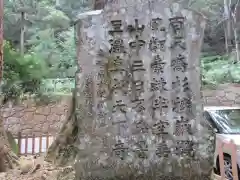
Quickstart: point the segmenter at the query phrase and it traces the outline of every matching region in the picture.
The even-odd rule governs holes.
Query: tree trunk
[[[225,42],[225,49],[227,54],[229,54],[229,46],[228,33],[227,28],[224,24],[224,28]]]
[[[226,21],[225,22],[225,39],[226,53],[228,54],[230,53],[231,39],[232,38],[231,31],[231,19],[230,8],[230,4],[229,0],[224,0],[224,16]]]
[[[21,12],[21,29],[20,44],[20,52],[23,57],[24,54],[24,42],[25,28],[25,12]]]
[[[0,116],[0,172],[3,172],[9,169],[14,167],[14,165],[19,165],[18,161],[18,157],[14,154],[10,147],[10,146],[6,132],[4,128],[3,121]],[[2,81],[3,67],[3,0],[0,0],[0,82]],[[1,101],[0,101],[1,104],[3,102]]]
[[[81,70],[80,65],[75,75],[75,89],[72,95],[72,105],[69,116],[68,117],[64,123],[56,139],[52,144],[48,150],[46,158],[45,157],[46,161],[53,163],[53,164],[61,166],[72,165],[74,164],[77,153],[77,148],[79,144],[77,144],[77,137],[79,129],[77,122],[78,115],[77,111],[79,107],[78,103],[80,98],[78,98],[78,92],[82,92],[84,87],[84,84],[83,79],[85,78],[81,78]],[[74,26],[75,30],[75,34],[74,32],[76,43],[76,55],[79,59],[80,55],[79,54],[80,50],[79,48],[81,43],[78,38],[79,38],[78,34],[80,33],[79,30],[78,25]]]
[[[0,0],[0,82],[2,81],[3,71],[3,0]]]
[[[75,101],[75,93],[73,93],[71,110],[69,116],[64,123],[61,129],[56,138],[56,139],[49,148],[46,156],[45,160],[56,165],[60,166],[73,165],[77,152],[76,149],[76,141],[77,137],[78,129],[76,121],[75,106],[76,106]]]
[[[232,15],[233,22],[233,26],[232,26],[234,34],[235,45],[236,55],[236,62],[239,62],[240,60],[239,48],[238,35],[238,24],[237,20],[238,10],[239,0],[238,0],[235,6],[234,10],[231,15]]]
[[[16,155],[12,150],[9,143],[6,131],[5,130],[3,124],[3,122],[0,118],[0,172],[3,172],[8,170],[9,169],[13,169],[14,167],[19,165],[19,159]]]
[[[240,60],[239,48],[238,35],[237,31],[237,27],[235,27],[234,30],[234,37],[235,41],[236,55],[236,61],[239,62]]]

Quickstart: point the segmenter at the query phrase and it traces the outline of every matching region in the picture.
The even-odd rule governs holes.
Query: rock
[[[6,173],[4,172],[2,173],[0,173],[0,178],[1,180],[5,178],[6,177]]]
[[[32,168],[33,170],[34,164],[34,160],[32,158],[28,158],[22,157],[20,160],[20,166],[21,174],[25,174],[31,171]]]
[[[233,92],[227,92],[226,94],[226,98],[230,101],[234,101],[236,98],[236,94]]]
[[[47,178],[47,174],[43,174],[41,177],[42,180],[46,180]]]
[[[78,141],[71,147],[78,147],[75,166],[76,179],[129,179],[133,180],[146,179],[150,180],[161,179],[192,179],[202,179],[203,175],[208,176],[213,162],[211,154],[214,144],[208,140],[210,133],[206,127],[198,128],[202,119],[202,108],[201,104],[199,60],[200,46],[203,36],[205,20],[197,14],[182,8],[179,4],[168,5],[168,1],[146,1],[121,0],[117,1],[107,1],[106,5],[102,11],[82,13],[79,22],[78,37],[80,50],[78,58],[80,72],[76,74],[75,103],[74,122],[72,126],[76,126],[67,139],[76,136]],[[73,148],[65,149],[54,154],[62,154],[65,159],[69,160],[69,156],[73,153]],[[181,37],[182,46],[191,48],[175,48],[175,43],[179,44],[173,39]],[[177,29],[178,35],[172,34]],[[207,164],[201,163],[204,161],[211,162]],[[68,144],[75,143],[71,140]],[[163,37],[164,42],[160,42]],[[157,45],[158,40],[161,45]]]
[[[32,169],[31,173],[34,173],[41,168],[41,165],[40,164],[36,164],[34,168]]]
[[[74,180],[75,178],[75,172],[73,171],[70,172],[66,174],[65,175],[64,171],[60,171],[62,172],[59,172],[57,176],[57,180]]]

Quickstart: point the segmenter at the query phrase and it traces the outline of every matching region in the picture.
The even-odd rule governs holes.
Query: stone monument
[[[199,58],[204,31],[205,21],[201,15],[182,8],[176,3],[170,5],[162,1],[152,0],[113,0],[107,2],[103,10],[90,13],[83,14],[78,24],[78,41],[79,45],[78,54],[79,72],[77,76],[78,80],[76,85],[77,93],[76,115],[79,129],[78,134],[78,152],[75,164],[76,180],[109,179],[134,179],[152,180],[159,179],[178,179],[201,180],[209,176],[212,167],[213,143],[209,139],[211,131],[204,127],[202,123],[202,114],[200,66]]]

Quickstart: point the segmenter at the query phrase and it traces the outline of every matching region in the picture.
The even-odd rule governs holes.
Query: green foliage
[[[49,92],[54,93],[56,92],[69,93],[74,84],[71,80],[67,83],[56,83],[53,79],[68,79],[74,77],[76,69],[75,61],[76,57],[76,53],[74,35],[74,30],[70,25],[72,20],[80,13],[90,9],[95,1],[91,0],[43,0],[39,1],[35,0],[4,0],[4,38],[9,42],[4,44],[4,83],[2,90],[6,95],[6,97],[17,97],[26,92],[35,93],[39,94]],[[205,54],[202,59],[202,63],[203,85],[215,85],[228,82],[239,83],[240,77],[240,68],[239,64],[233,64],[231,59],[225,56],[212,56],[224,52],[221,48],[224,47],[224,39],[220,38],[225,33],[222,25],[223,19],[223,9],[224,1],[210,0],[173,0],[181,3],[184,6],[195,10],[204,14],[207,18],[207,26],[205,36],[205,41],[203,48]],[[18,51],[20,44],[20,31],[23,24],[26,27],[24,36],[25,48],[25,54],[22,58]],[[25,21],[21,21],[21,11],[24,11],[26,16]],[[49,78],[52,80],[44,80]]]
[[[214,85],[226,83],[240,83],[240,64],[238,63],[234,63],[226,56],[206,56],[201,59],[202,69],[203,81],[203,85]]]
[[[42,80],[48,73],[48,69],[45,62],[38,58],[40,57],[34,53],[29,53],[22,56],[15,50],[12,47],[9,42],[4,42],[4,69],[3,78],[2,93],[5,95],[4,100],[5,101],[12,99],[15,99],[19,97],[24,93],[33,93],[38,92]]]
[[[58,34],[57,39],[54,35],[54,29],[39,30],[28,41],[28,44],[31,45],[31,51],[32,51],[39,55],[40,58],[48,64],[50,72],[48,77],[51,78],[59,78],[74,77],[76,69],[75,63],[76,55],[74,36],[74,32],[72,28],[68,28],[70,29],[68,31],[64,31]]]
[[[89,10],[92,6],[94,2],[93,0],[57,0],[56,2],[56,6],[59,10],[63,11],[66,15],[72,19],[76,18],[77,14],[83,11]]]
[[[73,28],[70,27],[70,22],[72,17],[67,15],[67,13],[58,7],[62,6],[70,8],[68,11],[71,11],[72,4],[76,5],[75,8],[77,8],[79,12],[81,6],[84,2],[78,2],[74,0],[72,1],[60,2],[60,6],[56,6],[57,1],[49,0],[44,0],[40,1],[34,0],[15,0],[11,1],[7,0],[4,3],[4,38],[12,44],[14,48],[18,51],[20,44],[20,31],[22,26],[25,25],[24,41],[25,43],[25,54],[31,54],[31,58],[32,57],[39,59],[45,63],[49,72],[48,75],[49,78],[59,78],[72,77],[75,75],[76,67],[74,64],[75,60],[75,48],[74,33]],[[21,11],[24,11],[26,16],[24,22],[21,19]]]
[[[75,85],[75,80],[74,78],[68,79],[70,78],[66,78],[64,79],[46,79],[42,81],[41,89],[41,93],[42,92],[46,94],[50,93],[59,94],[71,94],[73,89],[74,89]]]
[[[70,27],[71,18],[73,18],[73,14],[78,14],[88,5],[85,1],[77,1],[73,0],[69,1],[62,0],[58,1],[52,0],[44,0],[40,1],[34,0],[6,0],[4,3],[4,37],[6,41],[4,44],[4,78],[1,90],[4,96],[4,100],[17,99],[25,96],[22,94],[36,94],[40,97],[46,97],[46,89],[52,89],[51,85],[47,85],[44,80],[47,78],[70,78],[74,77],[76,69],[75,61],[76,55],[74,35],[74,31],[72,27]],[[24,57],[19,54],[21,27],[25,26],[24,40],[25,50]],[[57,92],[70,93],[69,88],[64,85],[60,88],[57,88]],[[25,14],[25,20],[21,21],[21,14],[22,10]],[[56,91],[49,91],[47,96]]]

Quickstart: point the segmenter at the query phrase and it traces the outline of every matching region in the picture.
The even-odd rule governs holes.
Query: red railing
[[[227,180],[225,176],[224,163],[224,152],[229,152],[231,156],[232,172],[233,176],[233,180],[239,180],[238,177],[237,160],[237,147],[233,140],[229,141],[231,142],[224,142],[220,141],[219,144],[217,148],[217,150],[219,157],[220,172],[220,176],[213,174],[213,175],[212,179],[219,180]]]

